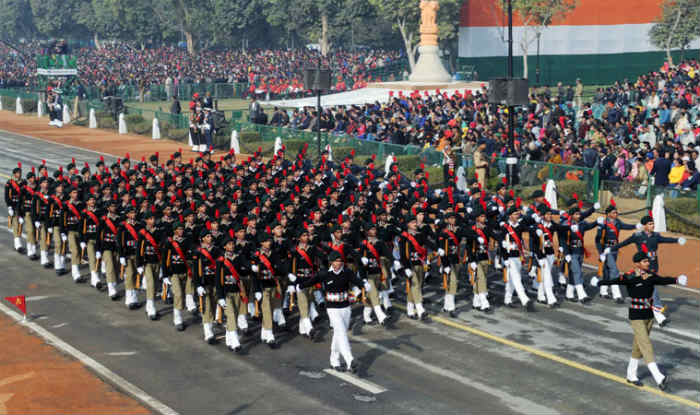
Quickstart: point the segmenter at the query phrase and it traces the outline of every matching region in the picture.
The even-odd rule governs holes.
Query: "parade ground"
[[[223,345],[223,329],[217,328],[218,345],[205,344],[199,322],[188,326],[182,334],[174,330],[170,305],[157,302],[160,321],[148,321],[143,310],[129,311],[121,301],[113,301],[87,284],[75,284],[68,275],[60,277],[12,250],[12,238],[6,227],[6,206],[0,208],[0,236],[0,297],[26,295],[28,312],[27,321],[4,300],[0,305],[0,341],[3,345],[0,360],[0,413],[227,414],[250,413],[382,413],[386,414],[467,413],[522,413],[545,414],[595,413],[665,413],[696,414],[700,408],[700,295],[698,289],[698,240],[692,239],[684,246],[664,246],[660,251],[661,275],[688,274],[690,288],[660,287],[661,297],[668,306],[669,325],[652,330],[651,336],[660,369],[671,377],[667,391],[659,391],[645,366],[638,371],[643,387],[630,386],[625,380],[625,369],[632,346],[632,333],[627,317],[627,307],[599,297],[595,288],[585,287],[595,299],[587,305],[566,302],[552,310],[539,305],[533,314],[502,306],[504,286],[500,274],[493,273],[488,280],[496,311],[489,315],[472,310],[462,289],[457,297],[458,316],[453,319],[442,312],[442,284],[434,276],[425,286],[430,322],[405,319],[403,292],[398,288],[393,321],[388,327],[362,325],[361,309],[356,308],[350,341],[359,366],[358,376],[329,371],[328,354],[331,335],[326,318],[320,325],[321,336],[316,343],[296,335],[297,313],[288,316],[289,333],[276,333],[282,347],[273,351],[259,341],[259,324],[253,323],[253,336],[242,338],[243,354],[233,354]],[[0,112],[0,176],[4,181],[19,161],[27,171],[45,160],[51,171],[75,159],[92,165],[102,154],[110,163],[128,152],[135,161],[156,151],[165,157],[183,144],[72,126],[56,129],[46,126],[46,120]],[[596,271],[588,266],[586,280]]]

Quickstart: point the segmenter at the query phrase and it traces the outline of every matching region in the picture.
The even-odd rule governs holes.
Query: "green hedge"
[[[698,215],[698,201],[693,198],[677,198],[673,199],[665,198],[665,204],[667,209],[679,214],[686,215]]]

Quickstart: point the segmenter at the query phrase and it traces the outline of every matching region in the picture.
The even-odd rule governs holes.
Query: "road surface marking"
[[[625,378],[558,356],[530,346],[524,345],[489,333],[482,330],[471,327],[465,324],[435,315],[431,315],[431,319],[444,325],[473,334],[516,349],[527,352],[546,359],[607,379],[635,389],[642,390],[665,398],[670,399],[693,408],[700,409],[700,403],[680,396],[664,392],[655,387],[646,386],[640,387],[635,386],[628,383]],[[405,307],[398,304],[393,305],[405,312]]]
[[[105,353],[106,355],[113,356],[131,356],[137,354],[137,352],[135,351],[128,351],[126,352],[115,352]]]
[[[158,413],[165,415],[178,415],[178,412],[169,407],[130,382],[113,372],[98,362],[62,340],[41,326],[31,321],[23,321],[23,316],[12,310],[7,306],[0,303],[0,310],[15,320],[20,324],[32,330],[49,344],[78,360],[84,365],[92,370],[100,376],[140,401]]]
[[[26,297],[26,301],[38,301],[42,300],[53,297],[51,296],[29,296],[31,297]]]
[[[329,368],[322,370],[326,373],[329,374],[354,385],[368,392],[373,394],[377,394],[382,393],[387,391],[387,389],[381,386],[374,383],[343,372],[339,372]]]
[[[0,129],[0,133],[5,133],[35,140],[68,148],[84,151],[111,157],[120,157],[115,155],[114,155],[80,147],[67,144],[39,138],[18,133]],[[9,139],[13,139],[13,137],[5,136],[4,137]]]
[[[50,327],[53,328],[60,328],[68,325],[68,323],[62,323],[58,324]]]

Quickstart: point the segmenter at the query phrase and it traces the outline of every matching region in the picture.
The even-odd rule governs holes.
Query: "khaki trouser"
[[[477,268],[475,272],[475,276],[473,278],[473,290],[475,294],[480,294],[487,293],[488,290],[487,285],[487,279],[486,277],[489,264],[489,260],[484,260],[477,262]]]
[[[388,290],[389,282],[387,282],[391,279],[392,273],[391,275],[392,260],[388,258],[381,258],[381,266],[382,272],[385,278],[384,282],[380,280],[380,286],[376,287],[381,291]]]
[[[31,215],[28,211],[25,215],[23,228],[27,236],[26,240],[28,244],[36,244],[36,229],[32,220]]]
[[[214,308],[217,305],[214,293],[215,289],[211,286],[204,286],[206,291],[205,295],[199,297],[198,301],[201,301],[202,307],[202,323],[214,323]]]
[[[241,277],[240,282],[241,287],[247,298],[251,300],[248,301],[254,301],[254,293],[252,289],[252,285],[250,277]],[[244,315],[244,316],[248,314],[248,304],[241,301],[239,305],[238,315]]]
[[[50,240],[48,235],[47,228],[45,224],[42,224],[39,231],[39,246],[41,251],[44,251],[48,252],[50,244]]]
[[[81,264],[82,257],[81,256],[81,251],[79,243],[79,236],[78,232],[74,231],[68,231],[67,238],[68,247],[69,247],[71,255],[71,265],[75,265],[77,266]]]
[[[146,283],[146,300],[154,300],[156,292],[156,287],[155,283],[158,278],[159,274],[159,263],[147,263],[143,265],[144,271],[144,275]]]
[[[231,292],[226,294],[225,298],[226,302],[226,306],[224,310],[227,319],[226,324],[226,329],[229,333],[237,330],[237,319],[239,314],[239,310],[243,307],[243,308],[247,307],[245,303],[241,300],[240,294],[237,292]]]
[[[99,267],[98,262],[95,256],[96,248],[95,250],[96,240],[88,240],[86,244],[86,248],[90,272],[98,272],[100,271]]]
[[[12,230],[14,238],[21,237],[21,233],[19,221],[19,216],[18,212],[15,212],[15,215],[9,218],[10,222],[10,226]]]
[[[108,283],[117,283],[118,277],[117,270],[118,262],[117,257],[115,252],[110,250],[106,250],[102,252],[102,260],[105,265],[106,279]]]
[[[413,274],[410,279],[410,283],[407,289],[407,303],[414,303],[418,304],[422,303],[422,285],[424,277],[424,269],[422,264],[416,265],[411,268]]]
[[[378,292],[379,292],[378,287],[382,287],[382,281],[381,274],[372,274],[367,276],[367,280],[370,284],[371,288],[370,292],[364,294],[369,298],[369,302],[372,307],[381,305]]]
[[[135,256],[129,256],[125,257],[126,261],[124,276],[124,282],[125,290],[132,290],[136,289],[136,280],[138,277],[136,271]]]
[[[181,274],[174,274],[170,276],[171,287],[173,300],[173,305],[174,309],[180,310],[184,310],[184,287],[188,278],[186,273]]]
[[[630,320],[634,335],[632,358],[639,359],[643,357],[647,364],[655,362],[655,358],[652,345],[649,336],[654,321],[653,319],[646,320]]]
[[[65,248],[64,243],[61,238],[61,231],[59,227],[54,225],[53,229],[52,234],[54,249],[54,253],[58,254],[59,255],[65,255]]]
[[[309,318],[309,314],[310,306],[313,301],[313,287],[308,287],[293,294],[296,295],[297,306],[299,311],[300,319]]]
[[[262,288],[262,299],[260,302],[260,307],[262,315],[262,328],[270,330],[273,328],[272,312],[274,299],[274,294],[276,291],[276,287],[272,287],[268,288]]]
[[[454,296],[457,292],[458,284],[458,270],[459,264],[450,267],[450,271],[447,276],[447,289],[446,293]]]
[[[188,295],[195,295],[195,288],[193,282],[191,278],[188,278],[185,283],[185,294]],[[188,261],[189,269],[194,269],[194,265],[192,261]]]

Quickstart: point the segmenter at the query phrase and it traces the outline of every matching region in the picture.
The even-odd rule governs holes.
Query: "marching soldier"
[[[124,281],[125,291],[125,305],[131,310],[137,309],[140,305],[138,300],[137,291],[137,285],[140,281],[141,276],[137,274],[136,264],[137,248],[139,237],[138,231],[139,225],[136,220],[137,210],[133,205],[126,209],[126,219],[118,229],[120,276]]]
[[[502,234],[501,245],[503,249],[504,269],[504,276],[506,284],[504,303],[506,306],[513,307],[512,299],[513,291],[516,292],[524,310],[529,311],[533,311],[534,307],[532,302],[526,294],[522,281],[522,259],[524,256],[522,237],[522,233],[528,229],[520,222],[520,210],[513,206],[506,211],[507,221],[502,223]]]
[[[51,197],[51,204],[49,210],[49,223],[48,233],[53,235],[54,253],[54,268],[58,276],[64,275],[67,271],[65,269],[65,255],[67,236],[64,232],[63,224],[65,212],[63,188],[63,183],[59,179],[54,188],[54,193]]]
[[[368,282],[371,290],[365,290],[364,296],[369,298],[369,305],[364,298],[363,318],[365,323],[372,323],[372,311],[376,315],[378,323],[382,325],[386,324],[387,316],[382,309],[378,292],[384,289],[387,279],[382,263],[383,258],[391,257],[391,252],[387,252],[386,245],[377,238],[377,226],[375,217],[372,214],[372,221],[367,224],[365,229],[367,238],[361,242],[359,249],[360,263],[359,267],[361,276]]]
[[[49,252],[50,241],[48,229],[49,229],[49,213],[51,202],[49,195],[49,182],[48,178],[44,177],[39,180],[39,189],[35,192],[32,210],[32,220],[37,231],[39,244],[40,256],[40,264],[46,268],[51,268],[52,264],[49,260]]]
[[[14,248],[17,252],[22,253],[24,252],[22,245],[21,237],[22,235],[20,223],[21,214],[22,186],[23,186],[22,179],[21,163],[18,163],[18,167],[14,168],[12,172],[12,178],[7,181],[5,185],[5,196],[4,198],[5,204],[8,208],[8,227],[12,230],[14,238]],[[25,219],[21,219],[23,223]]]
[[[658,245],[662,243],[677,243],[682,246],[687,242],[684,237],[677,238],[665,237],[654,231],[654,219],[650,216],[646,216],[641,219],[642,230],[635,233],[606,252],[605,254],[616,251],[623,247],[632,243],[636,244],[638,252],[645,254],[649,258],[650,268],[651,272],[658,272],[659,268],[658,255]],[[654,288],[652,309],[654,317],[659,325],[663,327],[668,323],[667,317],[664,315],[665,307],[661,300],[657,290]]]
[[[532,245],[539,268],[538,279],[539,287],[538,285],[537,301],[546,305],[551,308],[557,307],[559,304],[553,290],[554,284],[554,279],[553,275],[555,263],[554,235],[558,233],[559,228],[552,220],[552,211],[545,206],[540,209],[540,220],[532,229],[530,236],[533,243]]]
[[[215,300],[216,274],[217,265],[215,248],[212,244],[212,236],[209,230],[203,229],[200,238],[201,242],[199,247],[195,252],[195,262],[193,283],[196,287],[196,291],[199,298],[200,312],[202,315],[202,320],[204,336],[204,341],[210,344],[215,344],[216,341],[213,330],[214,314],[214,308],[217,304]]]
[[[80,233],[80,226],[82,222],[82,203],[78,197],[79,193],[78,188],[72,186],[69,191],[69,200],[65,202],[66,209],[64,209],[62,232],[61,238],[63,239],[66,234],[68,246],[71,252],[71,264],[72,276],[75,283],[84,282],[79,269],[82,259],[82,248],[80,242],[81,238]]]
[[[262,313],[262,317],[261,340],[273,349],[278,346],[273,333],[273,311],[274,300],[280,301],[282,293],[279,281],[280,275],[287,275],[280,270],[281,263],[278,258],[273,256],[272,245],[272,240],[269,234],[262,232],[258,238],[260,245],[260,249],[253,255],[251,268],[254,275],[255,293],[255,299]],[[256,304],[256,311],[259,309]]]
[[[566,298],[570,301],[576,301],[574,294],[574,289],[579,301],[584,304],[589,302],[591,298],[586,292],[583,283],[582,269],[584,256],[587,256],[587,250],[584,245],[584,236],[585,232],[597,226],[595,222],[588,223],[582,220],[582,215],[578,206],[570,209],[569,214],[570,218],[566,226],[564,226],[565,243],[563,243],[565,259],[567,263],[569,272],[566,291]]]
[[[35,194],[38,189],[37,188],[36,179],[33,166],[32,171],[26,174],[26,182],[22,188],[21,215],[21,225],[23,225],[26,235],[26,253],[29,259],[34,261],[39,258],[37,255],[37,230],[34,224],[32,212]]]
[[[122,273],[117,271],[118,259],[120,255],[120,237],[119,232],[120,220],[118,213],[119,202],[113,199],[108,205],[106,215],[101,217],[100,225],[96,242],[96,248],[95,259],[103,261],[106,278],[108,295],[113,302],[118,299],[117,287],[118,279],[123,277]]]
[[[401,238],[399,244],[400,259],[394,263],[396,269],[401,271],[405,277],[406,281],[407,301],[407,314],[410,319],[426,319],[428,315],[422,304],[422,287],[428,250],[424,234],[418,232],[417,227],[417,220],[415,216],[410,216],[406,223],[407,230],[400,234]]]
[[[619,232],[622,230],[630,230],[635,229],[635,226],[624,223],[618,219],[618,211],[615,202],[611,199],[610,205],[605,209],[605,217],[600,216],[597,220],[598,227],[595,240],[596,246],[598,251],[601,268],[598,277],[604,280],[616,280],[619,276],[619,271],[617,265],[617,251],[612,251],[609,249],[619,244]],[[612,298],[619,304],[624,303],[620,290],[619,285],[613,285],[609,287],[612,294]],[[611,298],[606,284],[600,287],[600,295],[604,298]]]
[[[339,253],[334,251],[329,256],[330,267],[328,271],[324,271],[309,279],[299,282],[297,292],[320,282],[325,299],[326,309],[333,332],[333,337],[331,347],[330,362],[331,368],[340,371],[345,371],[340,360],[341,356],[345,360],[346,368],[354,374],[359,367],[353,357],[347,334],[350,325],[351,311],[349,302],[351,287],[355,285],[355,296],[359,295],[357,287],[364,287],[366,292],[370,292],[373,287],[365,280],[360,280],[353,271],[345,267],[342,259]]]
[[[445,217],[445,225],[438,236],[438,248],[437,252],[440,257],[442,269],[441,273],[444,279],[443,284],[445,291],[443,311],[447,313],[452,317],[457,317],[455,301],[458,285],[458,277],[462,261],[460,246],[463,235],[461,230],[456,224],[456,214],[450,211]]]
[[[217,259],[216,278],[216,294],[218,305],[224,310],[226,317],[226,346],[232,351],[239,353],[241,348],[237,330],[237,324],[240,310],[245,308],[242,305],[248,302],[246,291],[242,285],[241,274],[245,273],[250,269],[246,269],[246,262],[243,256],[237,255],[235,251],[235,241],[227,237],[223,244],[224,250],[223,254]]]
[[[178,331],[183,331],[185,328],[182,313],[184,309],[185,301],[185,281],[193,278],[193,273],[187,260],[191,254],[191,250],[189,242],[185,237],[185,226],[180,222],[173,223],[173,236],[168,239],[163,250],[162,260],[163,278],[164,283],[171,287],[173,299],[173,323]]]
[[[491,312],[491,307],[488,299],[487,274],[489,262],[489,240],[495,237],[487,221],[487,213],[482,209],[477,208],[473,213],[475,219],[475,223],[471,228],[466,231],[468,256],[469,265],[468,271],[473,287],[473,300],[472,307],[486,313]]]
[[[650,260],[647,254],[638,251],[633,257],[634,269],[614,280],[599,281],[595,276],[592,280],[592,285],[596,286],[619,285],[625,285],[631,300],[629,311],[629,319],[634,333],[633,350],[627,369],[627,382],[638,386],[643,386],[637,375],[637,369],[641,358],[643,357],[657,385],[662,390],[666,390],[668,383],[668,375],[662,374],[657,365],[649,335],[653,325],[653,292],[656,285],[664,285],[677,284],[683,286],[687,285],[687,278],[684,274],[676,278],[659,276],[650,269]]]
[[[99,260],[96,255],[98,251],[97,246],[98,234],[100,227],[99,213],[96,206],[96,196],[92,193],[87,193],[86,206],[82,213],[82,219],[79,226],[80,234],[80,245],[81,251],[86,251],[87,255],[91,278],[90,285],[100,290],[103,288],[100,276],[100,269]]]
[[[309,243],[309,231],[303,227],[298,234],[298,243],[294,249],[290,252],[289,281],[293,284],[289,286],[294,290],[289,295],[295,295],[300,317],[299,326],[299,333],[303,336],[309,339],[313,339],[316,333],[312,324],[318,317],[318,313],[314,304],[313,287],[307,288],[300,291],[296,291],[295,283],[298,285],[307,280],[315,276],[317,265],[319,261],[317,252]]]
[[[146,314],[150,320],[157,320],[158,316],[155,306],[155,300],[156,284],[159,280],[159,275],[160,265],[162,261],[160,245],[159,241],[162,239],[162,234],[155,225],[155,215],[149,212],[144,215],[145,227],[140,229],[135,263],[138,275],[144,277],[146,284]]]

